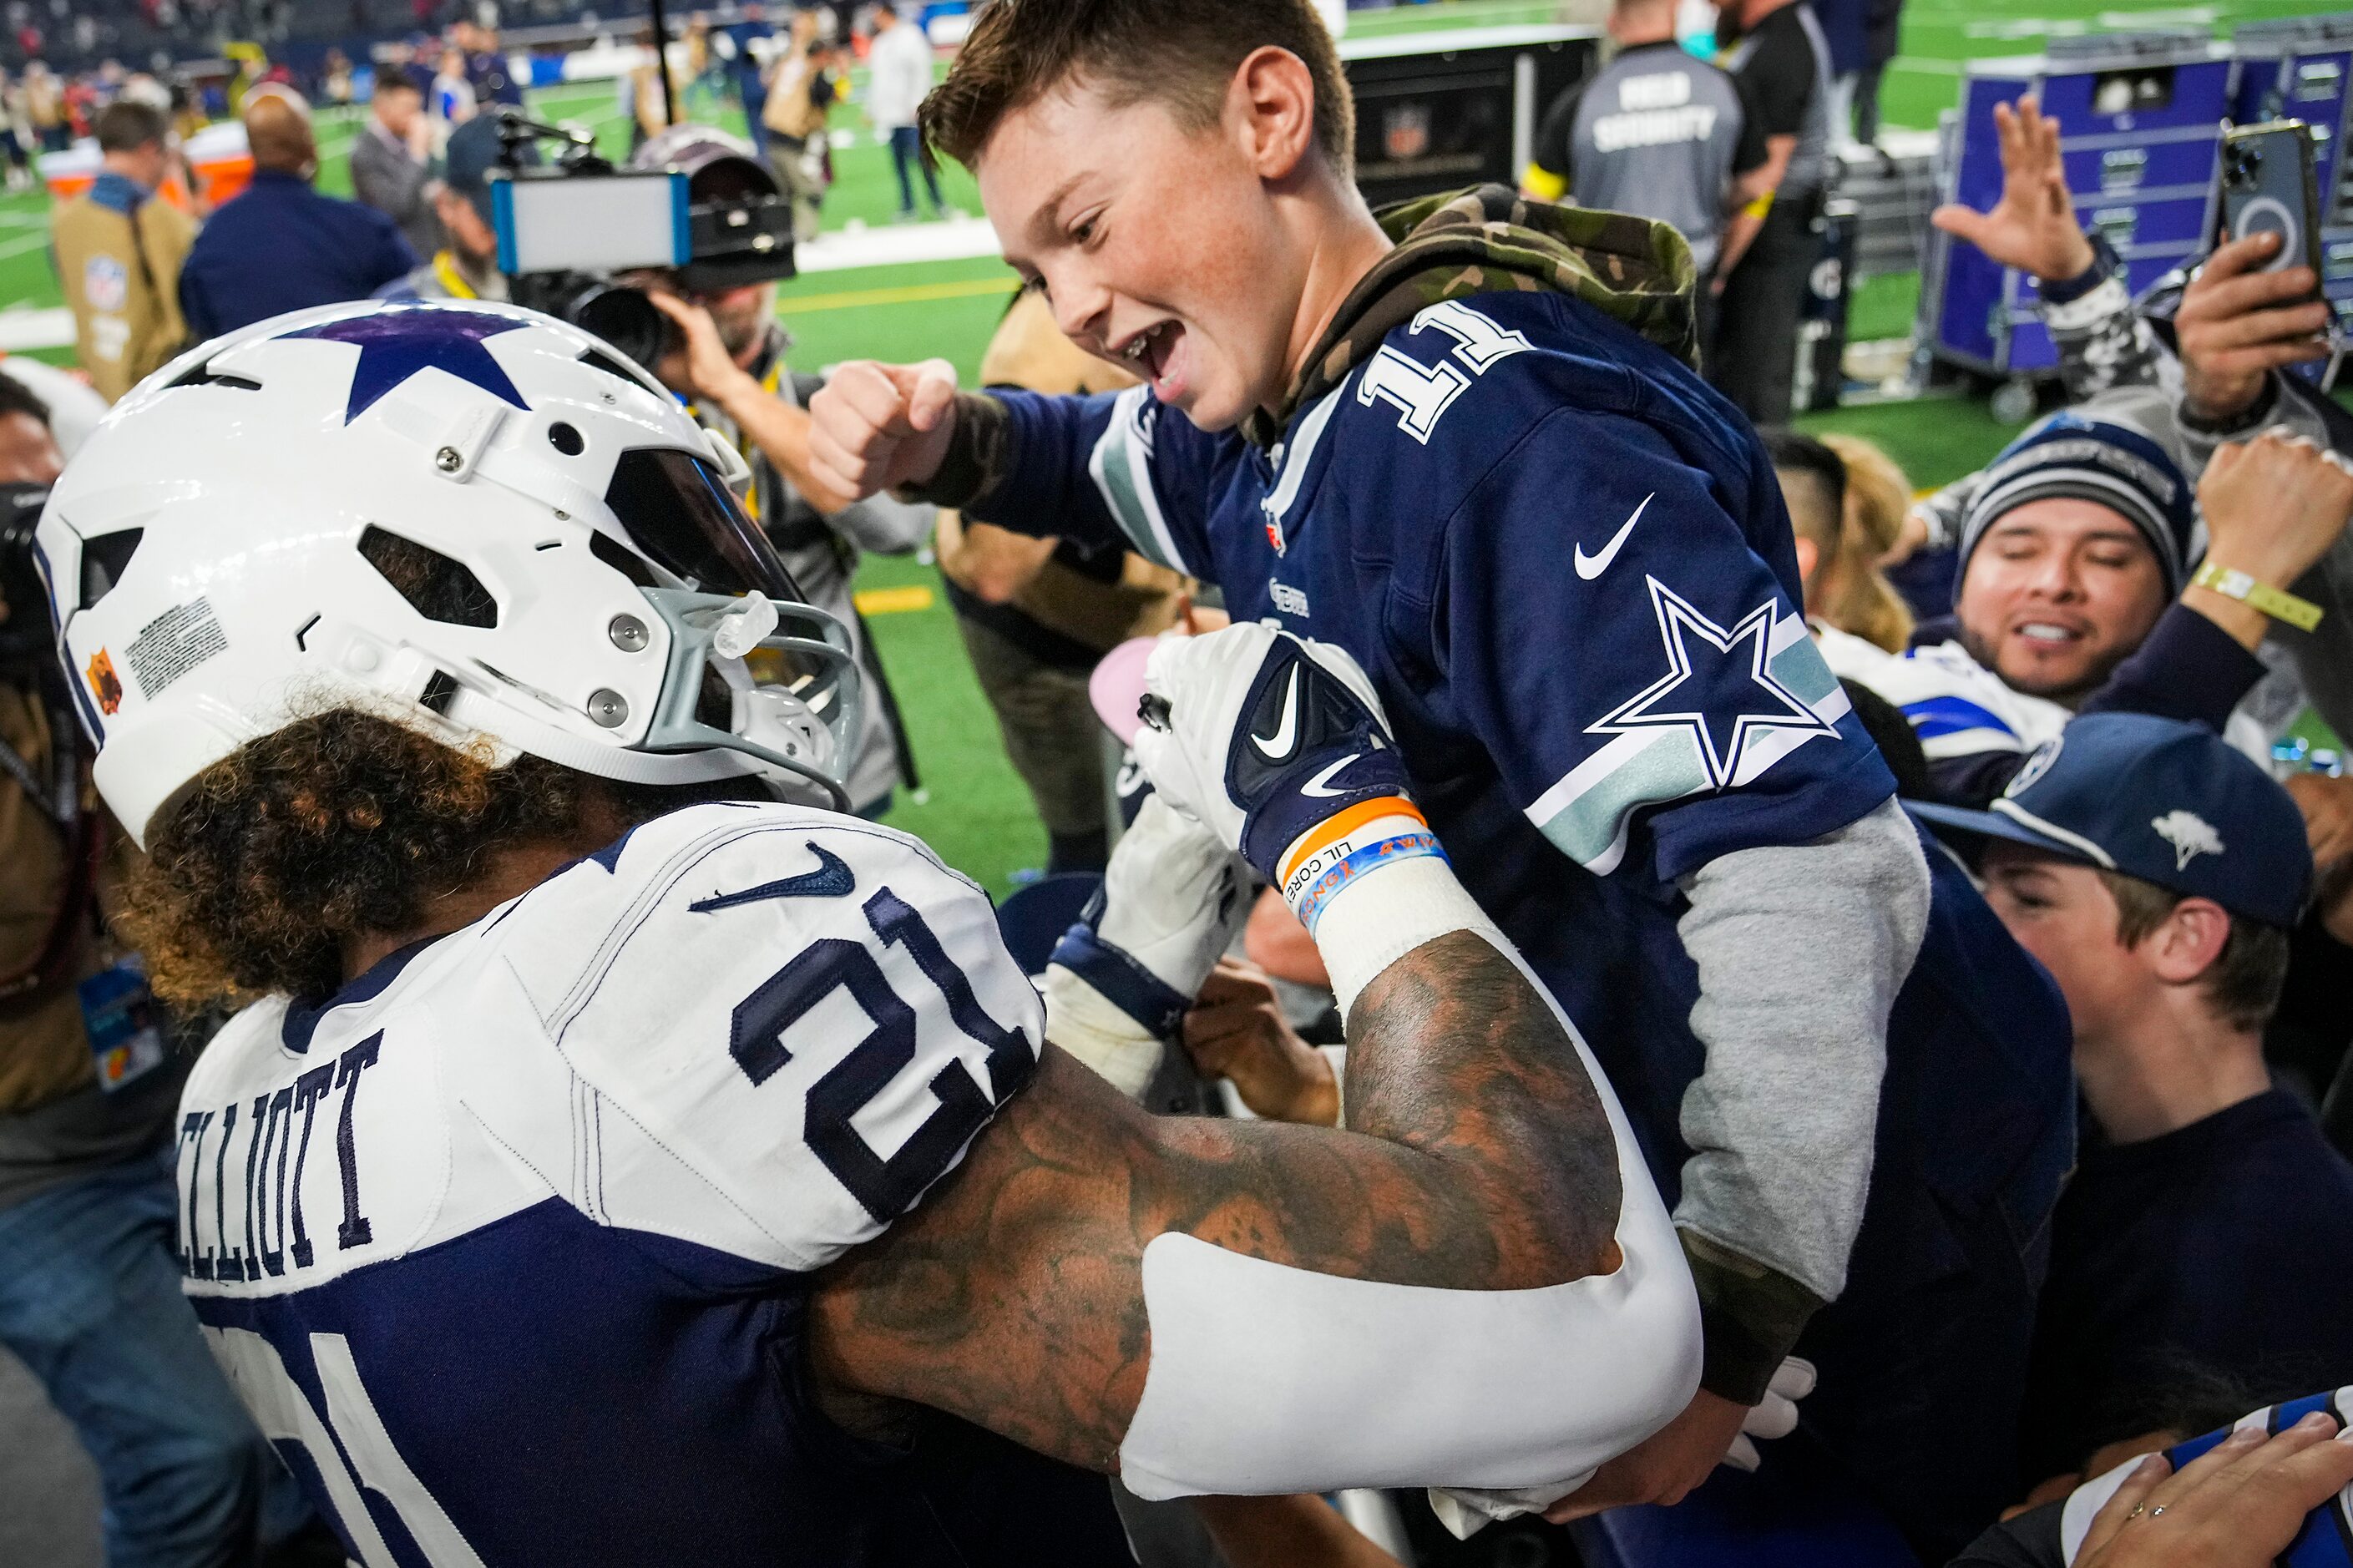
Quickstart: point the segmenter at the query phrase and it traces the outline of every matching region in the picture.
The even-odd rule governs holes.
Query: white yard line
[[[983,218],[962,219],[829,233],[797,251],[799,271],[812,274],[870,267],[956,260],[996,256],[999,253],[994,230]],[[75,342],[71,313],[63,308],[0,310],[0,353],[69,347]],[[0,243],[0,260],[47,245],[47,229],[40,233]]]
[[[59,309],[0,310],[0,351],[11,352],[70,347],[75,342],[73,321],[69,310]]]

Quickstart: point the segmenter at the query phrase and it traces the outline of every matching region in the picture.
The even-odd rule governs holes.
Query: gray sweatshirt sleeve
[[[1705,1050],[1705,1067],[1682,1101],[1681,1130],[1694,1153],[1683,1168],[1682,1197],[1674,1214],[1699,1288],[1707,1342],[1704,1387],[1752,1405],[1812,1312],[1841,1292],[1868,1187],[1890,1010],[1925,937],[1930,895],[1928,869],[1915,828],[1892,799],[1849,826],[1810,844],[1740,850],[1715,860],[1683,880],[1690,906],[1678,929],[1698,971],[1700,993],[1690,1024]]]

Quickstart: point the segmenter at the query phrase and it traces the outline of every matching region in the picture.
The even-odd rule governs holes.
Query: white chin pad
[[[1685,1406],[1697,1384],[1700,1357],[1697,1300],[1665,1209],[1636,1163],[1617,1234],[1625,1260],[1615,1273],[1540,1289],[1493,1291],[1412,1287],[1337,1278],[1243,1256],[1181,1233],[1164,1233],[1146,1246],[1142,1274],[1152,1344],[1145,1392],[1120,1451],[1123,1483],[1146,1500],[1213,1493],[1252,1495],[1422,1486],[1504,1489],[1579,1484],[1596,1468],[1666,1424]]]

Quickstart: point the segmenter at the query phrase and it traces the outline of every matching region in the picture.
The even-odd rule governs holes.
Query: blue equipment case
[[[2202,251],[2221,121],[2231,111],[2234,59],[2200,30],[2106,35],[2053,41],[2048,54],[1971,61],[1964,68],[1959,109],[1947,115],[1942,130],[1945,199],[1986,210],[2000,198],[2003,174],[1992,108],[2031,93],[2060,125],[2068,184],[2081,221],[2105,235],[2125,264],[2126,283],[2135,293]],[[2056,369],[2057,349],[2041,319],[2041,303],[2032,279],[1996,265],[1975,247],[1937,231],[1933,237],[1921,295],[1919,337],[1938,358],[1983,374],[2025,380]]]

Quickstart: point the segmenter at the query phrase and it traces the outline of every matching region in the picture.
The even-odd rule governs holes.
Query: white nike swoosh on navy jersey
[[[1269,762],[1280,762],[1288,758],[1295,747],[1297,733],[1296,706],[1299,669],[1294,662],[1288,673],[1288,681],[1283,706],[1274,734],[1267,736],[1251,731],[1251,739],[1261,752]]]
[[[1339,760],[1321,770],[1302,786],[1301,795],[1317,798],[1336,798],[1347,791],[1326,786],[1334,775],[1364,755],[1357,752]]]
[[[1631,531],[1641,519],[1654,493],[1646,496],[1601,551],[1597,554],[1588,556],[1580,542],[1574,553],[1574,567],[1579,578],[1589,581],[1595,579],[1609,568]]]

